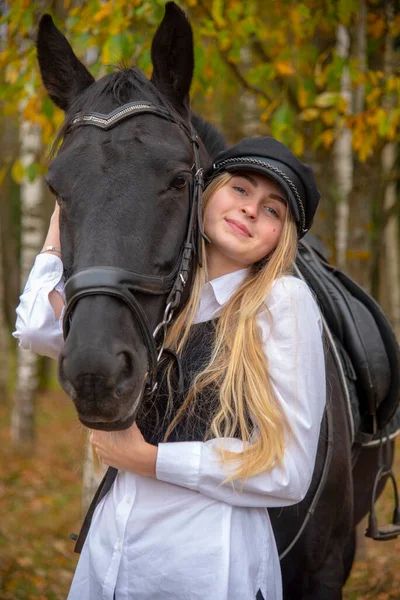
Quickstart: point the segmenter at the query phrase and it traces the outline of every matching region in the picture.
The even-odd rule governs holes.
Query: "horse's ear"
[[[155,85],[171,102],[180,113],[186,116],[189,110],[189,92],[194,70],[194,58],[192,29],[183,11],[173,2],[167,2],[165,9],[165,15],[157,30],[152,43],[151,54],[153,66],[153,72],[151,80]]]
[[[91,74],[75,55],[70,45],[64,36],[54,24],[50,15],[46,14],[40,19],[37,40],[37,55],[43,82],[53,102],[63,110],[67,110],[76,97],[95,81]]]

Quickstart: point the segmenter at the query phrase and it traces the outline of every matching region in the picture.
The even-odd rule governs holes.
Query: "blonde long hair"
[[[195,411],[200,392],[208,386],[216,391],[217,409],[211,416],[205,439],[233,437],[238,436],[244,441],[241,453],[228,452],[221,443],[221,456],[224,463],[234,463],[233,473],[226,481],[237,479],[244,481],[249,477],[271,469],[282,461],[285,444],[284,434],[287,423],[273,390],[269,376],[267,360],[263,350],[260,330],[257,324],[257,315],[262,311],[268,310],[266,300],[276,279],[291,273],[297,247],[297,235],[295,223],[288,211],[277,247],[270,255],[250,268],[248,275],[224,306],[216,327],[215,340],[210,360],[203,370],[197,374],[185,400],[167,429],[165,440],[180,421]],[[190,329],[198,308],[202,285],[208,280],[206,252],[203,246],[204,266],[196,270],[191,295],[187,303],[170,328],[167,339],[167,345],[176,352],[181,353],[190,334]],[[206,189],[203,195],[203,214],[213,193],[229,181],[233,174],[223,173],[215,178]]]

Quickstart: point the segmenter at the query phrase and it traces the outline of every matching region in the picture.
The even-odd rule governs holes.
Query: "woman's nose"
[[[241,208],[241,212],[253,221],[256,218],[257,212],[257,207],[255,203],[248,203],[250,204],[243,205]]]

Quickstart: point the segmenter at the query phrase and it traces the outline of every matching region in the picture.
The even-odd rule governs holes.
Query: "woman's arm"
[[[285,414],[291,430],[287,435],[286,448],[282,464],[269,471],[249,478],[240,490],[240,482],[222,484],[229,474],[227,468],[221,464],[217,451],[220,442],[214,439],[203,443],[195,442],[162,443],[158,445],[156,476],[160,480],[192,489],[208,496],[232,505],[258,507],[284,506],[297,503],[303,499],[310,485],[313,473],[326,392],[324,353],[321,335],[322,327],[318,308],[307,287],[300,281],[285,277],[285,282],[276,285],[273,292],[277,303],[271,302],[270,307],[274,325],[270,328],[267,313],[259,315],[259,323],[262,333],[265,354],[268,360],[269,372],[276,396]],[[241,440],[230,438],[224,440],[225,447],[234,452],[240,452],[244,446]],[[286,286],[285,290],[279,290],[280,285]]]
[[[13,335],[19,342],[21,347],[52,358],[57,358],[63,346],[62,321],[62,314],[64,303],[62,294],[64,289],[63,274],[63,265],[59,253],[52,251],[47,251],[37,256],[16,310],[17,315],[16,330]],[[59,215],[57,206],[51,218],[48,234],[43,247],[51,246],[60,247],[59,232]]]
[[[56,201],[54,210],[50,220],[50,225],[43,247],[46,248],[50,246],[61,249],[60,241],[59,220],[59,206]],[[49,292],[48,297],[50,303],[54,311],[56,319],[59,319],[61,315],[64,305],[62,294],[60,293],[60,289],[54,289]],[[61,252],[48,250],[42,253],[57,255],[61,260]]]

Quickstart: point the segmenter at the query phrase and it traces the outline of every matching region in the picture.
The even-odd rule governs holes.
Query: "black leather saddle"
[[[390,323],[376,301],[356,282],[328,262],[325,250],[315,236],[309,235],[300,241],[296,264],[302,276],[315,294],[322,313],[330,330],[348,354],[356,376],[357,394],[363,418],[360,426],[363,433],[371,435],[384,428],[392,418],[400,402],[400,355],[399,346]]]

